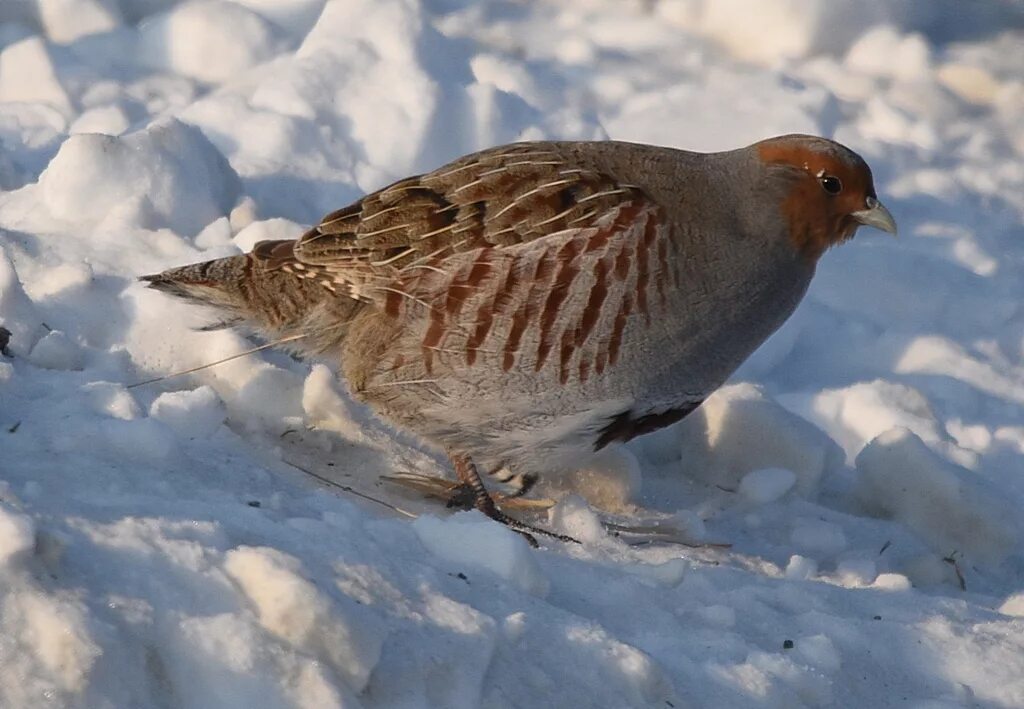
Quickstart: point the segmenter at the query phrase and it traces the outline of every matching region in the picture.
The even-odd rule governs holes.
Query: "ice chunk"
[[[326,659],[353,692],[361,692],[367,685],[370,675],[380,658],[387,630],[383,622],[369,610],[353,602],[344,606],[338,602],[333,603],[302,575],[302,565],[297,559],[272,548],[239,547],[227,553],[225,560],[225,569],[256,609],[260,624],[268,631],[302,651]]]
[[[47,36],[55,43],[70,43],[82,37],[114,29],[121,25],[122,20],[116,0],[36,0],[40,19]]]
[[[225,420],[226,412],[224,404],[212,388],[204,385],[192,390],[162,393],[150,406],[150,416],[168,425],[180,435],[195,438],[205,438],[213,434]]]
[[[432,553],[453,564],[485,569],[520,590],[538,596],[545,596],[551,585],[540,569],[528,544],[522,536],[502,525],[494,522],[475,510],[456,514],[444,519],[425,515],[416,519],[412,525],[424,547]]]
[[[897,428],[884,433],[870,443],[857,457],[857,494],[867,508],[874,513],[896,519],[914,531],[939,553],[959,552],[982,562],[997,563],[1011,551],[1019,536],[1014,506],[984,479],[968,470],[947,461],[928,448],[923,441],[907,429]]]
[[[0,569],[7,566],[14,560],[31,552],[35,545],[35,525],[29,516],[17,512],[7,505],[0,502]]]
[[[840,463],[842,455],[837,445],[816,427],[765,396],[760,390],[750,384],[738,384],[721,388],[697,410],[683,421],[679,429],[682,440],[682,462],[687,472],[711,483],[734,489],[738,487],[743,476],[752,471],[768,468],[781,468],[794,472],[796,479],[796,488],[802,495],[812,492],[825,471]]]
[[[132,200],[144,200],[153,223],[142,225],[151,228],[166,226],[183,235],[193,235],[214,220],[229,213],[241,191],[238,177],[224,158],[199,130],[174,119],[163,119],[142,130],[120,137],[86,134],[74,135],[67,139],[40,177],[39,184],[42,200],[55,216],[70,221],[99,221],[112,211]]]
[[[143,59],[151,65],[206,82],[215,83],[221,82],[270,59],[282,49],[282,45],[271,25],[257,14],[236,3],[215,0],[193,1],[178,5],[160,15],[149,18],[140,28],[140,45]]]

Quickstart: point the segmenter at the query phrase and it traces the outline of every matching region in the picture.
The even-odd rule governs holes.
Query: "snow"
[[[420,517],[413,522],[413,528],[424,547],[445,562],[486,570],[505,583],[524,592],[540,596],[546,595],[551,586],[541,571],[525,539],[511,530],[491,524],[480,512],[471,511],[455,515],[445,520],[429,516]]]
[[[35,544],[35,531],[32,519],[26,515],[17,513],[5,506],[0,504],[0,559],[0,567],[6,566],[16,559],[32,549]]]
[[[165,13],[149,18],[140,26],[138,41],[142,56],[147,63],[155,68],[175,73],[204,82],[219,83],[267,61],[280,50],[273,26],[260,15],[232,2],[207,0],[200,2],[184,2],[170,9]]]
[[[0,707],[618,707],[1023,706],[1024,698],[1024,317],[1024,10],[1001,0],[909,0],[898,3],[833,0],[536,0],[29,0],[0,3],[0,325],[11,333],[0,376]],[[701,150],[727,149],[791,130],[831,135],[857,149],[874,168],[878,191],[901,225],[897,241],[868,231],[826,256],[799,312],[725,386],[682,423],[580,463],[577,473],[541,483],[532,496],[554,498],[550,511],[525,517],[584,542],[531,548],[514,532],[380,479],[392,474],[451,475],[440,455],[376,419],[350,398],[332,363],[302,363],[269,349],[184,375],[174,374],[248,351],[254,344],[231,330],[200,331],[212,317],[140,286],[134,278],[175,265],[244,252],[260,240],[295,238],[313,221],[375,187],[498,142],[536,138],[639,140]],[[676,529],[672,539],[639,546],[603,531],[600,521]]]
[[[82,352],[75,343],[68,338],[66,334],[57,330],[46,333],[34,346],[29,356],[29,360],[36,366],[56,370],[79,370],[83,368],[83,361]]]
[[[68,115],[72,111],[69,96],[56,75],[53,55],[55,50],[47,45],[41,37],[33,36],[9,45],[0,52],[0,101],[7,103],[37,103],[57,109],[63,115]]]
[[[683,460],[695,475],[713,484],[735,489],[748,474],[766,468],[781,468],[793,474],[798,488],[803,494],[815,490],[823,473],[839,464],[840,453],[835,443],[805,420],[791,413],[754,386],[744,383],[724,387],[711,396],[698,410],[681,424]]]
[[[67,44],[86,36],[110,31],[120,26],[122,19],[116,2],[112,0],[39,0],[38,7],[40,22],[47,38],[58,44]]]
[[[740,482],[739,493],[746,497],[752,504],[766,504],[776,501],[792,489],[797,480],[796,474],[789,470],[781,468],[767,468],[752,471],[746,474]]]
[[[386,626],[372,612],[359,610],[355,602],[350,601],[343,611],[336,611],[329,600],[323,597],[314,585],[300,575],[301,562],[274,549],[239,547],[226,554],[224,569],[255,608],[261,626],[269,633],[307,654],[324,658],[352,692],[359,693],[365,689],[372,671],[379,660],[383,643],[387,635]]]
[[[1012,551],[1021,534],[1014,506],[1003,499],[985,480],[939,456],[907,429],[894,428],[878,437],[862,450],[855,461],[859,472],[857,494],[868,508],[891,516],[919,534],[938,551],[947,550],[962,552],[969,557],[978,556],[991,563],[996,563]]]
[[[39,178],[40,201],[56,219],[99,221],[128,207],[132,210],[135,223],[152,229],[165,226],[180,234],[193,235],[219,216],[227,214],[237,199],[239,188],[237,176],[225,160],[199,130],[169,117],[123,138],[98,134],[73,135],[65,141]],[[104,178],[107,188],[97,194],[87,187]]]

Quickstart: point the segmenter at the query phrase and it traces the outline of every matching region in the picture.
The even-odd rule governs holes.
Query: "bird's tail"
[[[152,288],[212,309],[216,312],[218,320],[204,329],[240,326],[267,340],[279,340],[300,336],[286,348],[300,354],[322,354],[339,346],[347,324],[359,306],[357,301],[336,295],[312,280],[299,278],[264,256],[279,246],[283,249],[294,242],[261,242],[252,253],[183,266],[139,278]]]

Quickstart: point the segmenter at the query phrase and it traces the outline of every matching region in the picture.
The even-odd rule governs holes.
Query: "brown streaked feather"
[[[617,362],[626,323],[634,313],[648,315],[650,282],[659,281],[657,304],[664,304],[663,285],[655,274],[666,268],[667,240],[659,238],[664,220],[660,207],[637,188],[593,169],[586,169],[555,151],[514,145],[469,156],[434,172],[402,180],[331,214],[297,241],[258,245],[252,256],[304,279],[313,279],[332,291],[372,303],[391,318],[422,317],[426,323],[421,344],[424,369],[430,373],[440,353],[462,351],[467,365],[475,365],[483,351],[494,352],[503,371],[528,362],[536,372],[554,362],[562,382],[578,371],[583,380]],[[592,336],[606,308],[611,328],[597,340]],[[550,247],[530,244],[554,236]],[[529,330],[529,352],[520,351]],[[570,293],[585,289],[570,301]]]
[[[623,203],[643,196],[638,188],[618,184],[614,178],[595,171],[568,167],[568,160],[553,150],[539,149],[529,144],[518,144],[471,155],[431,173],[402,180],[325,217],[320,224],[307,232],[295,245],[295,258],[302,263],[335,268],[359,253],[374,261],[397,256],[391,264],[398,269],[433,251],[460,242],[450,253],[467,251],[487,245],[508,246],[536,239],[571,227],[582,228],[598,216]]]

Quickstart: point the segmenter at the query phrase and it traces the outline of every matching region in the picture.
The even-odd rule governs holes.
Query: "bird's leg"
[[[508,516],[498,509],[483,483],[475,464],[464,454],[450,452],[449,455],[454,466],[457,477],[461,484],[461,490],[456,490],[450,499],[449,506],[455,506],[462,502],[467,508],[472,506],[494,520],[521,534],[534,548],[538,545],[533,533],[567,542],[580,543],[575,538],[555,533],[527,524]]]

